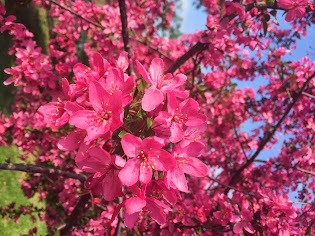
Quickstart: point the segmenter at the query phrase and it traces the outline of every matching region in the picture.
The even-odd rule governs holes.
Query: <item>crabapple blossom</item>
[[[255,233],[255,230],[251,224],[250,221],[254,220],[253,219],[251,212],[247,209],[243,208],[240,213],[240,215],[233,215],[231,221],[234,222],[235,222],[235,224],[233,228],[233,232],[239,234],[241,233],[243,229],[252,234]]]
[[[167,171],[167,181],[169,185],[174,185],[179,191],[186,192],[188,191],[188,187],[186,181],[184,173],[197,177],[202,177],[206,176],[209,172],[208,167],[202,162],[195,157],[199,155],[201,151],[204,147],[201,143],[197,142],[193,142],[183,148],[178,145],[174,147],[172,154],[176,161],[175,167]]]
[[[184,136],[184,129],[183,131],[184,126],[192,127],[191,126],[195,127],[200,125],[205,122],[206,116],[202,114],[198,113],[199,109],[198,102],[190,98],[186,99],[179,104],[174,93],[168,93],[168,102],[167,111],[161,111],[155,120],[158,123],[163,123],[166,127],[170,129],[171,136],[170,136],[169,140],[174,143],[179,142]]]
[[[90,102],[93,107],[94,111],[88,110],[82,110],[78,111],[71,116],[69,123],[79,128],[86,130],[90,141],[94,140],[104,135],[108,132],[113,132],[123,124],[121,120],[122,109],[121,93],[117,92],[110,94],[102,87],[100,83],[96,81],[92,81],[89,87],[89,98]]]
[[[151,73],[148,73],[140,62],[136,61],[137,66],[139,71],[146,82],[152,86],[147,89],[143,98],[142,99],[142,106],[143,110],[147,111],[151,111],[158,107],[165,99],[166,95],[170,92],[174,92],[178,97],[185,98],[188,94],[184,91],[183,91],[182,87],[186,80],[186,76],[182,74],[179,74],[174,77],[169,73],[164,75],[164,63],[162,59],[157,58],[152,60],[149,71]]]
[[[172,155],[166,151],[161,148],[165,145],[160,143],[157,139],[153,137],[142,140],[139,138],[130,134],[127,134],[122,138],[121,143],[122,147],[126,156],[130,158],[126,163],[126,164],[119,174],[119,177],[122,183],[127,186],[131,186],[137,183],[138,179],[142,184],[147,184],[151,181],[152,177],[152,169],[162,171],[166,171],[174,167],[175,161]]]
[[[279,0],[277,3],[279,7],[288,10],[287,15],[286,13],[285,21],[289,22],[295,20],[293,19],[298,18],[300,19],[304,17],[306,11],[305,7],[307,6],[308,2],[308,0]]]

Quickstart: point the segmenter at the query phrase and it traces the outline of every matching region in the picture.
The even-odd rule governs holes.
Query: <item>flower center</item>
[[[157,84],[157,86],[156,84],[157,89],[160,89],[165,86],[172,83],[173,81],[171,76],[167,75],[167,76],[163,74],[160,75],[160,79]]]
[[[188,171],[189,167],[190,168],[189,164],[191,163],[191,157],[180,156],[176,155],[178,156],[175,156],[175,159],[178,167],[182,169],[183,172]],[[185,166],[182,165],[186,164],[185,165]]]
[[[154,168],[156,164],[154,161],[155,161],[155,157],[151,157],[146,153],[143,151],[141,151],[139,155],[136,157],[141,160],[141,164],[140,164],[142,168]]]
[[[92,119],[90,120],[93,122],[99,123],[99,124],[101,123],[105,124],[111,117],[112,111],[109,110],[105,108],[106,109],[102,108],[99,111],[99,112],[94,111],[94,115]],[[108,104],[105,105],[108,106]]]
[[[186,119],[187,121],[187,114],[183,114],[177,107],[175,113],[173,116],[173,120],[177,123],[182,124]]]

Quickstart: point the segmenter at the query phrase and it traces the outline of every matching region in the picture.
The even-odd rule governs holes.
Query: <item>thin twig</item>
[[[303,169],[299,167],[295,166],[289,166],[279,163],[272,161],[271,162],[271,163],[277,166],[282,166],[286,168],[290,168],[295,169],[306,174],[312,175],[315,176],[315,173],[311,171]],[[266,163],[267,163],[267,161],[261,160],[255,160],[255,162]]]
[[[168,55],[163,52],[162,52],[157,48],[151,45],[145,41],[143,41],[136,36],[135,40],[140,43],[152,50],[156,52],[161,56],[165,57],[167,59],[171,62],[173,62],[175,61],[171,59]]]
[[[295,204],[306,205],[315,204],[315,203],[301,202],[297,202],[289,201],[287,202]]]
[[[54,0],[47,0],[50,2],[54,4],[67,11],[71,13],[77,17],[80,18],[85,21],[95,26],[100,28],[104,29],[106,28],[101,25],[86,18],[79,14],[75,12],[71,9],[67,7],[62,5]]]
[[[217,183],[229,189],[232,189],[236,191],[241,192],[248,195],[253,195],[254,197],[254,194],[253,193],[241,190],[234,187],[226,184],[213,178],[209,176],[207,177],[212,181]]]
[[[246,159],[247,161],[248,159],[248,157],[245,150],[243,146],[243,142],[240,141],[240,137],[237,131],[235,123],[235,116],[233,120],[233,125],[237,140],[240,144],[241,148],[242,151]]]
[[[85,175],[72,173],[64,171],[58,169],[43,167],[33,165],[29,164],[18,164],[10,163],[6,164],[0,163],[0,170],[12,170],[25,172],[34,173],[38,173],[54,175],[59,175],[68,178],[77,179],[81,181],[83,183],[87,178]]]
[[[313,99],[315,99],[315,96],[311,94],[304,92],[302,92],[302,94],[309,97]]]

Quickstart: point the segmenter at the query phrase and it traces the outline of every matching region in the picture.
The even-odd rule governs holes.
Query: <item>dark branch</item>
[[[208,43],[204,43],[198,42],[183,55],[176,60],[165,72],[166,73],[173,73],[182,65],[188,60],[195,54],[203,50],[209,45]]]
[[[130,45],[129,40],[128,23],[127,18],[127,14],[125,0],[119,0],[120,15],[121,19],[122,31],[122,35],[124,46],[124,50],[128,53],[128,57],[129,59],[132,57]],[[128,69],[129,76],[133,70],[132,65],[131,64]]]
[[[60,230],[60,235],[70,235],[71,232],[73,227],[77,226],[81,217],[82,212],[86,212],[84,211],[87,210],[88,206],[88,202],[90,199],[90,194],[86,194],[82,196],[81,197],[79,201],[69,217],[66,218],[65,227]]]
[[[39,173],[53,175],[59,175],[68,178],[77,179],[81,181],[83,183],[87,178],[85,175],[72,173],[64,171],[57,169],[49,168],[45,167],[41,167],[29,164],[16,164],[12,163],[6,164],[0,163],[0,169],[3,170],[12,170],[25,172],[34,173]]]

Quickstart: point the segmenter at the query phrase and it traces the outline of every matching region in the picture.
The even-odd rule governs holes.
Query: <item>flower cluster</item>
[[[183,140],[186,130],[196,128],[205,123],[206,116],[200,113],[198,102],[191,98],[187,98],[188,92],[184,90],[185,75],[179,74],[174,77],[170,74],[164,75],[164,64],[162,59],[153,59],[148,73],[139,61],[137,65],[142,76],[149,86],[145,91],[141,101],[141,106],[136,106],[139,101],[132,98],[136,88],[134,76],[128,76],[124,71],[129,66],[119,62],[126,61],[126,54],[121,54],[117,61],[118,68],[113,66],[98,53],[94,53],[90,61],[90,68],[80,63],[74,66],[74,84],[69,84],[67,79],[62,79],[63,98],[58,98],[58,101],[49,103],[40,107],[38,111],[42,115],[49,126],[60,128],[68,123],[74,127],[70,134],[59,141],[58,146],[62,151],[72,151],[78,149],[75,160],[78,167],[83,171],[94,174],[86,181],[86,188],[91,190],[93,194],[101,194],[106,201],[112,201],[117,197],[122,197],[129,191],[138,196],[126,199],[118,208],[125,206],[126,211],[124,215],[127,226],[132,227],[137,219],[134,214],[143,214],[147,213],[157,222],[162,225],[166,219],[163,209],[170,210],[168,206],[153,197],[147,197],[150,193],[146,188],[154,182],[159,181],[161,186],[174,194],[178,191],[187,192],[188,188],[184,173],[197,177],[208,176],[208,167],[197,158],[205,147],[201,141]],[[132,111],[137,113],[141,112],[154,123],[145,132],[152,131],[150,136],[146,137],[144,132],[137,132],[125,133],[119,142],[113,143],[105,151],[103,145],[111,140],[115,132],[132,129],[133,124],[128,127],[126,120],[130,119]],[[122,190],[124,186],[128,187],[126,191]],[[155,129],[158,125],[161,129]],[[135,106],[134,110],[130,108]],[[141,137],[145,137],[142,141]]]

